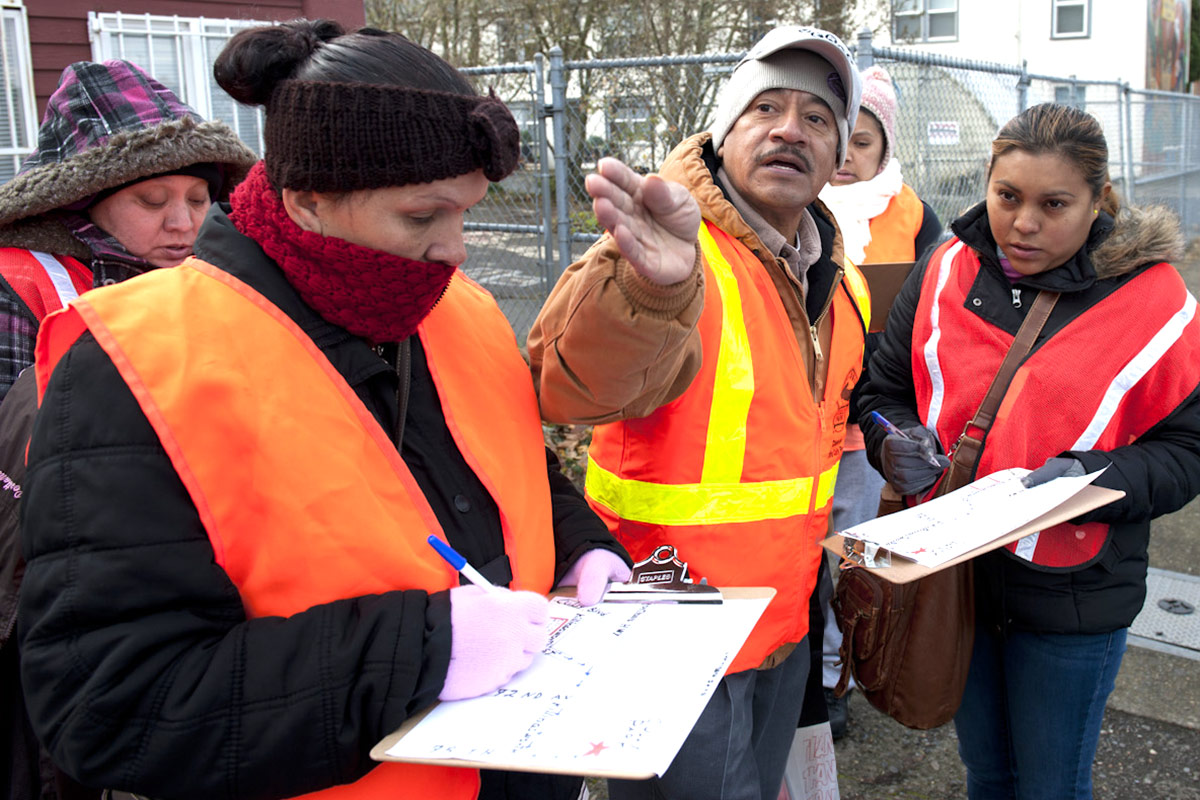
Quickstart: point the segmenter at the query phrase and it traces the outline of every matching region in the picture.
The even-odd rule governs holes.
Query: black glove
[[[883,475],[896,491],[906,495],[916,495],[933,485],[939,477],[950,464],[949,458],[941,453],[936,434],[925,426],[914,426],[903,430],[903,435],[891,434],[884,439],[881,450],[881,463]]]
[[[1080,460],[1070,457],[1053,457],[1046,460],[1044,465],[1034,470],[1020,480],[1024,487],[1030,488],[1050,481],[1060,477],[1079,477],[1085,475],[1085,468]]]

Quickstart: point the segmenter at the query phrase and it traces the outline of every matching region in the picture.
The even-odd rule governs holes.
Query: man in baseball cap
[[[614,159],[604,159],[586,182],[597,218],[609,232],[563,274],[530,332],[529,351],[545,420],[595,424],[586,480],[589,501],[634,558],[651,569],[654,552],[670,546],[689,580],[720,586],[770,586],[775,594],[665,775],[648,781],[609,781],[611,798],[744,798],[776,800],[809,673],[809,605],[822,558],[819,543],[828,533],[832,493],[844,439],[851,390],[858,378],[870,304],[864,281],[854,266],[844,262],[836,221],[816,197],[842,162],[862,92],[851,54],[835,35],[810,27],[787,26],[770,31],[737,65],[721,91],[711,131],[690,136],[670,153],[657,175],[641,176]]]

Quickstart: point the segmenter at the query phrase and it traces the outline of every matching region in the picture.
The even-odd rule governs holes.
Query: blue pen
[[[426,541],[437,551],[439,555],[473,584],[486,589],[492,589],[497,588],[467,562],[465,558],[449,545],[434,535],[430,535]]]
[[[869,412],[874,422],[882,427],[891,435],[896,435],[909,440],[913,440],[913,437],[898,428],[877,411]],[[940,468],[945,468],[936,459],[931,451],[927,449],[923,449],[923,454],[929,463]]]

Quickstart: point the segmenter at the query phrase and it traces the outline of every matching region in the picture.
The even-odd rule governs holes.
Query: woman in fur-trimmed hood
[[[257,158],[224,122],[204,120],[163,85],[128,61],[101,62],[76,62],[65,69],[39,129],[37,147],[13,179],[0,187],[0,332],[0,399],[5,395],[21,370],[33,362],[33,345],[42,317],[81,289],[122,280],[151,268],[179,263],[188,254],[209,203],[227,197]]]
[[[1030,108],[1006,124],[993,144],[986,200],[953,222],[954,237],[917,266],[894,304],[862,394],[863,415],[876,410],[913,437],[950,451],[971,419],[1032,306],[1056,297],[1045,324],[1008,385],[976,466],[976,478],[1015,466],[1033,470],[1023,484],[1100,472],[1094,484],[1125,493],[1115,501],[974,559],[976,595],[974,647],[967,684],[955,721],[970,798],[1042,796],[1060,798],[1091,798],[1091,768],[1104,708],[1124,652],[1127,630],[1145,601],[1150,520],[1180,508],[1200,493],[1200,326],[1193,297],[1170,262],[1183,252],[1178,222],[1165,208],[1121,208],[1108,178],[1106,143],[1098,121],[1078,109],[1048,103]],[[940,478],[946,459],[936,468],[902,437],[891,436],[868,420],[864,427],[868,457],[898,491],[921,502]]]
[[[168,89],[128,61],[79,62],[66,67],[39,129],[37,150],[27,158],[17,176],[0,188],[0,399],[0,515],[0,709],[0,753],[5,753],[0,769],[0,794],[17,800],[93,798],[101,792],[84,789],[54,767],[32,733],[24,707],[15,632],[17,600],[24,567],[19,546],[19,501],[24,480],[25,452],[37,406],[32,369],[18,381],[18,374],[33,363],[35,340],[43,318],[81,292],[98,285],[115,283],[157,267],[172,266],[190,255],[200,224],[212,202],[227,197],[256,159],[225,123],[205,121]]]

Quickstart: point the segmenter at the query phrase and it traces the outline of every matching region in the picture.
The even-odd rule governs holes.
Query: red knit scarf
[[[257,242],[282,270],[290,284],[322,318],[372,342],[399,342],[410,336],[443,295],[456,269],[450,265],[412,260],[301,229],[288,215],[279,196],[267,180],[264,164],[261,160],[231,195],[231,219],[238,231]]]

